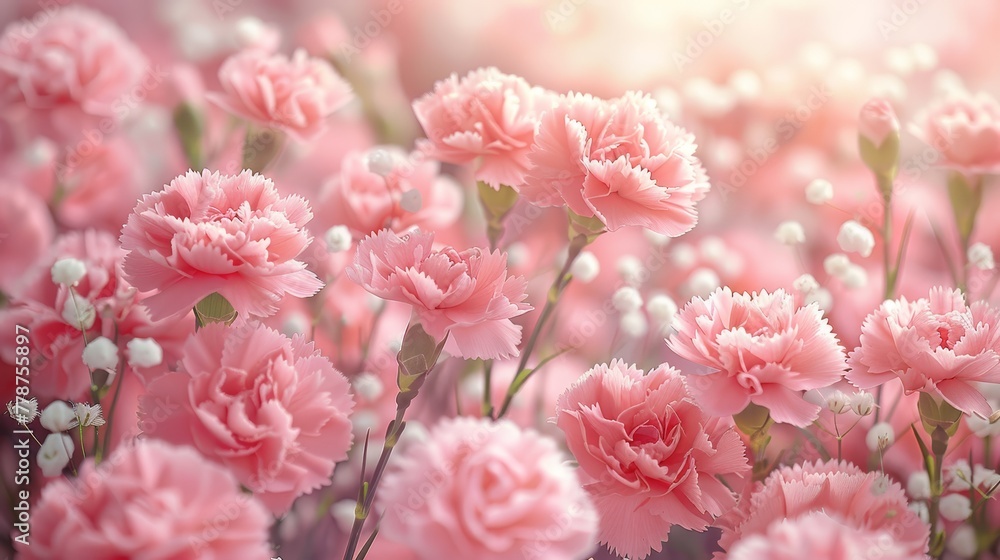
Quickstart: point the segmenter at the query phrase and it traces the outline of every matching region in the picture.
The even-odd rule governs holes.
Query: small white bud
[[[63,470],[69,463],[72,455],[75,449],[74,445],[73,438],[66,434],[58,433],[51,433],[46,437],[38,451],[37,460],[37,464],[42,470],[44,476],[49,477],[61,476]]]
[[[524,262],[529,253],[527,248],[524,243],[516,242],[509,245],[506,250],[508,268],[511,268],[519,266]]]
[[[833,187],[831,183],[824,179],[815,179],[808,184],[806,188],[806,198],[809,203],[817,205],[821,205],[832,200],[834,193]]]
[[[352,244],[352,237],[348,228],[343,225],[335,225],[326,231],[324,238],[328,251],[332,253],[337,253],[349,250]]]
[[[62,432],[73,428],[78,425],[78,420],[72,408],[65,401],[57,400],[49,404],[42,412],[40,418],[40,422],[43,427],[51,432]]]
[[[826,407],[835,414],[841,414],[849,408],[850,397],[845,393],[839,390],[837,390],[830,394],[831,395],[827,398]]]
[[[942,517],[949,521],[958,522],[966,519],[972,514],[971,507],[969,498],[961,494],[950,494],[940,498],[940,512]]]
[[[286,317],[281,326],[281,333],[290,338],[299,335],[306,335],[311,329],[311,322],[308,316],[303,313],[293,312]]]
[[[947,538],[946,545],[946,549],[958,558],[971,558],[975,557],[978,550],[977,534],[974,528],[967,524],[962,524],[951,531]]]
[[[644,314],[639,311],[630,311],[622,316],[620,320],[620,328],[625,335],[631,338],[640,338],[648,332],[648,323]]]
[[[893,444],[895,438],[893,428],[889,423],[883,422],[879,422],[870,429],[866,437],[866,443],[870,451],[875,452],[880,450],[884,450]]]
[[[72,327],[85,331],[90,329],[93,325],[96,319],[96,310],[92,304],[86,299],[79,296],[72,296],[66,298],[63,306],[62,315],[63,320]]]
[[[83,403],[78,403],[74,405],[74,413],[79,423],[78,425],[83,427],[98,426],[104,425],[105,421],[102,416],[102,409],[100,404],[90,405]]]
[[[707,268],[699,268],[691,273],[686,283],[687,291],[691,296],[707,297],[713,292],[720,287],[721,282],[714,270]]]
[[[345,499],[335,502],[331,507],[330,512],[338,526],[344,533],[349,533],[355,520],[356,500]]]
[[[824,271],[831,276],[839,277],[844,274],[851,265],[851,263],[847,255],[840,253],[835,253],[828,256],[824,259]]]
[[[113,372],[117,366],[119,358],[118,353],[118,348],[112,341],[105,337],[101,336],[94,339],[85,347],[82,354],[83,362],[89,369],[102,369]]]
[[[906,491],[912,500],[922,500],[929,499],[931,495],[929,476],[927,472],[920,470],[912,473],[909,478],[906,487]]]
[[[679,243],[674,245],[674,248],[671,253],[671,259],[672,263],[676,268],[685,269],[692,267],[698,262],[698,253],[694,247],[688,243]]]
[[[729,259],[729,251],[724,241],[716,236],[708,236],[701,240],[699,244],[699,251],[702,258],[716,265],[720,265]]]
[[[793,245],[800,244],[805,242],[805,233],[801,224],[796,221],[785,221],[780,224],[775,231],[774,236],[778,242],[787,245]]]
[[[923,523],[928,524],[929,522],[929,510],[926,502],[918,502],[912,501],[908,504],[908,508],[912,511],[920,518]]]
[[[761,78],[752,69],[742,68],[730,74],[728,81],[728,85],[738,99],[745,100],[753,100],[759,96],[762,88]]]
[[[363,372],[352,379],[352,384],[355,392],[369,402],[373,402],[381,396],[384,391],[384,385],[380,379],[375,375],[369,372]]]
[[[367,166],[370,172],[384,177],[388,176],[394,170],[396,163],[396,159],[391,151],[381,148],[377,148],[372,150],[367,154],[366,159]]]
[[[592,282],[598,275],[600,271],[600,263],[596,256],[592,252],[586,251],[582,251],[574,261],[570,268],[570,272],[577,281],[584,283]]]
[[[868,282],[868,278],[866,270],[862,267],[858,265],[852,264],[848,268],[840,278],[846,287],[850,289],[857,289],[864,288]]]
[[[618,260],[616,264],[616,270],[627,284],[636,286],[642,283],[643,267],[642,263],[639,258],[632,255],[625,255]]]
[[[875,405],[875,400],[873,394],[863,391],[851,395],[850,402],[850,407],[854,413],[860,416],[867,416],[873,412]]]
[[[995,267],[994,256],[991,248],[988,245],[978,242],[969,247],[967,255],[969,263],[981,270],[993,270]]]
[[[68,286],[75,286],[86,274],[86,265],[81,261],[74,258],[65,258],[59,260],[54,263],[51,269],[51,275],[53,283]]]
[[[267,31],[267,27],[260,19],[250,16],[239,18],[235,25],[235,36],[239,44],[244,47],[250,47],[258,44],[266,35]]]
[[[664,294],[658,294],[651,297],[646,304],[646,309],[651,318],[660,325],[671,325],[678,310],[678,307],[672,298]]]
[[[796,291],[804,295],[809,294],[819,289],[820,285],[811,274],[803,274],[793,281],[792,286]]]
[[[152,338],[134,338],[127,343],[128,359],[128,363],[133,366],[142,368],[153,367],[161,364],[163,360],[163,354],[161,346]]]
[[[377,430],[380,425],[381,419],[375,411],[368,409],[356,410],[352,413],[351,418],[352,427],[355,433],[359,434],[363,434],[370,430]]]
[[[18,396],[15,400],[7,403],[7,408],[9,416],[20,424],[27,425],[39,416],[37,398],[26,399]]]
[[[631,312],[640,309],[643,304],[643,299],[639,292],[634,287],[628,286],[624,286],[616,291],[612,297],[612,303],[616,310],[623,313]]]
[[[866,258],[870,256],[874,248],[875,242],[874,236],[870,230],[855,220],[850,220],[843,223],[839,231],[837,238],[838,243],[842,250],[849,252],[855,252]]]

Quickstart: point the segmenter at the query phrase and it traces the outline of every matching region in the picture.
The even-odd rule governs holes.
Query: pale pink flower
[[[0,189],[3,193],[4,203],[0,208],[0,290],[8,294],[15,290],[19,284],[23,283],[25,273],[41,255],[47,252],[55,234],[55,229],[49,210],[44,201],[33,192],[20,185],[0,181]]]
[[[193,330],[193,321],[152,321],[142,301],[148,294],[139,291],[122,278],[121,265],[125,253],[111,234],[88,230],[68,233],[56,239],[52,247],[24,276],[21,288],[11,292],[9,306],[0,312],[0,328],[7,328],[12,334],[19,323],[29,329],[32,345],[31,376],[36,382],[30,390],[44,402],[54,399],[77,400],[89,394],[91,377],[82,359],[85,342],[101,336],[117,341],[121,351],[132,338],[154,338],[162,347],[167,362],[177,359],[184,338]],[[51,269],[54,263],[65,258],[75,258],[85,265],[86,273],[72,288],[52,282]],[[0,354],[4,362],[14,364],[17,356],[14,337],[0,340]],[[148,370],[142,374],[155,375],[160,370]]]
[[[115,102],[130,93],[142,77],[146,64],[145,57],[112,21],[88,8],[69,6],[9,24],[0,39],[0,104],[6,105],[7,111],[26,110],[32,113],[31,118],[46,119],[57,132],[76,137],[83,126],[92,126],[87,117],[103,117],[118,118]]]
[[[805,427],[818,417],[820,407],[803,399],[804,391],[825,387],[841,379],[846,368],[845,352],[816,304],[796,307],[793,296],[780,289],[772,293],[734,293],[728,288],[720,288],[705,299],[694,297],[678,314],[674,323],[676,331],[669,339],[669,347],[681,357],[712,369],[707,373],[693,373],[689,378],[689,385],[706,411],[718,415],[734,415],[752,403],[768,408],[774,421]]]
[[[265,509],[252,497],[241,492],[231,472],[200,457],[192,448],[171,446],[159,441],[142,441],[118,449],[98,466],[90,459],[84,463],[76,480],[58,479],[46,486],[38,503],[32,506],[32,529],[29,546],[18,546],[19,557],[27,560],[141,558],[212,558],[220,560],[236,560],[271,557],[268,530],[271,520]]]
[[[871,388],[899,378],[906,393],[921,391],[943,399],[963,412],[990,416],[992,409],[977,385],[981,382],[1000,383],[1000,311],[980,300],[968,306],[961,291],[937,287],[931,289],[928,297],[911,302],[904,298],[884,302],[880,307],[867,316],[863,324],[859,347],[850,354],[848,380],[861,389]]]
[[[522,78],[502,73],[498,69],[491,67],[472,71],[460,80],[455,74],[435,84],[434,91],[413,102],[414,111],[428,139],[420,143],[420,148],[433,158],[453,164],[466,164],[478,159],[475,178],[498,190],[501,184],[517,188],[523,183],[525,174],[530,166],[527,155],[531,147],[540,113],[552,106],[555,96],[539,87],[532,87]]]
[[[906,548],[906,543],[897,542],[892,532],[884,529],[873,529],[842,523],[839,518],[820,511],[816,511],[791,520],[777,520],[769,526],[765,534],[755,534],[735,543],[728,555],[728,560],[801,560],[807,558],[813,560],[854,560],[864,558],[884,560],[926,560],[925,553]]]
[[[860,135],[868,140],[877,148],[893,133],[898,133],[900,125],[892,106],[889,102],[883,99],[876,98],[868,101],[860,111],[858,126]]]
[[[628,226],[641,226],[669,236],[678,236],[692,229],[697,221],[695,204],[705,197],[709,189],[708,177],[695,154],[696,146],[692,135],[664,119],[652,98],[632,91],[622,97],[607,101],[581,94],[563,95],[557,105],[542,116],[535,142],[528,157],[533,165],[520,191],[529,201],[542,206],[567,205],[571,211],[581,216],[598,218],[611,231]]]
[[[432,429],[425,444],[408,446],[390,465],[378,494],[377,503],[385,512],[381,520],[381,534],[409,546],[424,560],[450,559],[509,560],[528,558],[544,558],[552,560],[574,560],[587,557],[595,545],[598,516],[571,467],[566,463],[555,442],[531,430],[523,430],[507,420],[494,423],[488,420],[461,417],[442,421]]]
[[[835,518],[845,527],[870,533],[888,532],[905,553],[917,558],[927,551],[929,528],[908,506],[904,491],[898,483],[884,480],[885,474],[878,472],[867,473],[849,463],[832,460],[825,463],[818,462],[785,467],[771,473],[740,506],[723,528],[719,543],[723,550],[732,551],[736,542],[756,536],[765,536],[772,524],[785,520],[795,520],[818,510]],[[716,560],[726,559],[725,553],[716,553]]]
[[[205,171],[199,173],[191,171],[174,179],[165,189],[145,196],[139,202],[122,230],[121,246],[129,252],[125,259],[124,272],[130,283],[142,290],[160,292],[143,301],[155,318],[168,317],[188,311],[203,298],[215,292],[225,297],[241,316],[267,316],[274,313],[281,298],[286,295],[303,298],[314,295],[323,285],[297,258],[312,240],[304,226],[313,217],[306,200],[297,196],[281,197],[271,180],[247,171],[231,176]]]
[[[937,164],[943,167],[952,169],[971,175],[1000,172],[1000,103],[985,93],[974,96],[966,95],[953,96],[936,102],[919,114],[909,128],[912,133],[941,154],[941,159]]]
[[[59,179],[62,192],[56,211],[57,218],[62,225],[76,229],[95,228],[118,233],[143,191],[144,172],[142,166],[136,165],[139,149],[133,142],[124,137],[114,137],[97,144],[86,144],[86,149],[72,152],[67,156],[66,165],[61,167]]]
[[[736,495],[717,477],[729,475],[743,476],[749,469],[743,443],[731,424],[721,418],[709,416],[692,400],[680,372],[664,364],[646,373],[619,360],[592,368],[560,397],[557,406],[556,424],[565,434],[568,447],[578,461],[583,484],[593,498],[601,517],[599,540],[619,555],[644,559],[652,550],[660,551],[672,525],[704,531],[717,517],[736,506]]]
[[[188,339],[178,371],[162,376],[149,385],[148,393],[140,402],[140,425],[154,426],[147,436],[196,447],[205,457],[224,465],[275,514],[285,513],[296,498],[328,484],[335,464],[345,459],[353,438],[349,416],[354,406],[347,379],[302,336],[290,338],[258,324],[249,324],[237,329],[213,322]]]
[[[507,277],[507,254],[497,251],[491,253],[475,247],[461,252],[449,247],[439,250],[432,249],[433,234],[416,230],[401,237],[388,230],[382,230],[360,241],[353,265],[347,269],[347,275],[371,293],[385,299],[411,304],[420,322],[428,333],[437,338],[449,337],[445,348],[452,353],[470,359],[501,359],[517,355],[522,328],[510,320],[532,309],[524,300],[526,296],[526,282],[523,277]]]
[[[258,125],[276,127],[299,139],[311,139],[324,130],[326,118],[353,98],[350,86],[340,77],[329,63],[321,59],[311,57],[303,50],[297,50],[291,58],[278,54],[271,54],[258,50],[247,50],[229,57],[219,69],[219,78],[224,93],[206,93],[209,99],[225,109]]]
[[[399,232],[415,227],[436,230],[446,229],[457,220],[462,210],[462,190],[451,178],[441,175],[438,162],[391,147],[377,147],[365,152],[351,152],[342,159],[340,173],[326,184],[321,201],[316,208],[317,220],[326,226],[345,225],[359,238],[384,228]]]

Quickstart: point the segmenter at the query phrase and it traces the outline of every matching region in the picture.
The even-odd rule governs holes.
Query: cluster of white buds
[[[859,265],[850,262],[848,256],[842,253],[835,253],[828,256],[824,259],[824,269],[826,273],[841,280],[844,285],[851,289],[857,289],[865,287],[868,282],[867,271]],[[842,242],[841,247],[845,246]]]
[[[875,238],[871,231],[860,223],[854,220],[849,220],[841,225],[837,238],[838,243],[842,250],[849,252],[855,252],[865,258],[869,257],[872,253],[875,243]]]
[[[875,405],[875,400],[872,394],[864,391],[848,394],[840,390],[835,390],[826,397],[826,408],[835,414],[842,414],[850,411],[859,416],[868,416],[874,411]]]
[[[779,243],[786,245],[796,245],[804,243],[806,239],[803,226],[798,221],[786,221],[779,224],[775,231],[774,236]]]
[[[828,181],[824,179],[815,179],[806,186],[806,198],[809,203],[817,205],[821,205],[832,200],[834,193],[833,185]]]
[[[883,451],[894,443],[895,439],[895,434],[891,424],[884,422],[879,422],[871,427],[866,436],[866,442],[867,446],[871,452]]]
[[[582,251],[573,262],[570,268],[570,272],[575,280],[584,283],[590,283],[597,277],[600,272],[600,264],[598,259],[592,252],[586,251]]]

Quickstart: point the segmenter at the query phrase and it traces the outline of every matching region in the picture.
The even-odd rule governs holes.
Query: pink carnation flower
[[[488,184],[495,189],[505,185],[517,188],[523,183],[525,174],[530,166],[527,155],[531,147],[539,114],[553,105],[554,95],[540,88],[532,87],[522,78],[501,73],[498,69],[492,67],[473,71],[460,80],[455,74],[444,80],[437,82],[434,90],[413,103],[414,111],[428,138],[419,145],[433,159],[455,164],[467,164],[479,158],[475,178]]]
[[[346,225],[355,236],[362,237],[386,227],[398,233],[417,226],[432,230],[446,229],[457,220],[462,210],[462,190],[453,180],[441,174],[438,162],[428,159],[421,160],[396,148],[379,147],[365,152],[351,152],[342,159],[340,173],[325,186],[322,201],[316,208],[317,218],[327,226]]]
[[[29,270],[36,260],[49,249],[55,234],[55,229],[50,212],[45,202],[35,193],[21,185],[0,180],[0,189],[4,194],[4,203],[0,208],[0,263],[4,263],[0,270],[0,291],[9,294],[24,282],[25,271]]]
[[[527,558],[544,558],[548,560],[574,560],[587,557],[594,547],[598,521],[597,514],[572,469],[564,460],[554,441],[531,430],[523,430],[505,419],[493,424],[490,420],[461,417],[442,421],[431,430],[428,441],[420,445],[411,445],[393,461],[383,480],[377,499],[385,513],[381,521],[381,534],[407,545],[425,560],[449,559],[516,560]]]
[[[985,93],[974,96],[954,96],[935,103],[919,114],[909,128],[912,133],[939,152],[942,157],[941,166],[972,175],[1000,172],[1000,103]]]
[[[175,443],[192,445],[205,456],[228,467],[270,510],[277,514],[287,512],[296,498],[328,484],[336,462],[345,460],[353,438],[349,416],[354,406],[347,379],[301,335],[291,339],[259,324],[233,328],[215,322],[199,330],[186,344],[178,372],[164,375],[149,385],[148,393],[140,402],[140,425],[147,426],[147,435]],[[163,408],[163,401],[176,406]]]
[[[48,119],[60,132],[78,134],[85,123],[84,117],[116,117],[115,102],[129,93],[141,79],[146,65],[145,57],[114,23],[101,14],[84,7],[70,6],[34,18],[9,24],[0,39],[0,104],[8,105],[8,109],[23,108],[38,110],[35,116]]]
[[[193,321],[151,320],[142,300],[149,294],[140,292],[122,278],[121,266],[124,254],[112,234],[89,230],[68,233],[56,239],[50,250],[24,276],[21,288],[10,293],[10,305],[0,312],[0,327],[15,333],[15,325],[22,325],[29,329],[32,343],[32,393],[43,402],[55,399],[77,400],[89,395],[91,377],[81,358],[86,341],[102,336],[118,342],[121,352],[131,338],[153,338],[162,347],[165,363],[177,359],[183,341],[193,328]],[[51,272],[53,264],[64,258],[77,259],[85,265],[86,273],[73,288],[53,282]],[[4,362],[14,364],[17,358],[14,337],[0,340],[0,354]],[[160,371],[142,371],[143,376],[153,376]]]
[[[245,171],[235,177],[207,171],[189,172],[176,178],[161,191],[143,196],[122,230],[121,244],[129,252],[124,263],[125,277],[140,290],[160,290],[157,294],[144,301],[154,317],[167,317],[189,310],[203,298],[215,292],[225,297],[240,315],[267,316],[274,313],[281,298],[286,294],[302,298],[314,295],[323,285],[297,258],[312,240],[304,226],[312,217],[308,203],[299,196],[281,197],[270,179]]]
[[[735,294],[728,288],[720,288],[706,299],[695,297],[679,312],[674,324],[677,332],[669,338],[669,347],[681,357],[712,369],[709,373],[691,375],[688,382],[705,410],[716,415],[732,415],[740,412],[751,402],[769,409],[773,421],[804,427],[817,418],[821,407],[803,400],[804,391],[825,387],[841,379],[846,368],[845,352],[816,304],[796,308],[793,296],[783,291]]]
[[[611,231],[628,226],[641,226],[669,236],[678,236],[692,229],[697,221],[695,204],[705,197],[709,189],[707,176],[695,153],[696,146],[692,135],[664,119],[651,97],[632,92],[609,102],[588,95],[576,94],[561,97],[558,105],[543,115],[534,144],[528,157],[533,165],[520,191],[529,201],[542,206],[566,205],[577,215],[597,218]]]
[[[908,549],[905,543],[896,542],[891,531],[880,529],[870,529],[842,523],[839,519],[821,511],[817,511],[792,520],[777,520],[768,527],[766,533],[753,535],[736,542],[728,556],[728,560],[800,560],[808,558],[814,560],[850,560],[874,558],[881,560],[926,560],[925,553]]]
[[[206,93],[209,99],[230,112],[260,125],[277,127],[300,139],[311,139],[323,131],[326,118],[353,98],[350,87],[336,72],[329,63],[321,59],[311,57],[303,50],[297,50],[291,58],[254,49],[232,55],[220,66],[219,77],[224,93]]]
[[[938,287],[930,290],[929,297],[911,302],[904,298],[885,302],[865,319],[860,340],[860,346],[850,354],[848,380],[860,388],[871,388],[895,379],[900,379],[906,392],[922,391],[943,399],[959,410],[989,416],[993,410],[977,386],[979,382],[1000,383],[1000,312],[982,301],[967,306],[961,291]]]
[[[825,463],[816,462],[786,467],[774,472],[741,504],[740,509],[724,528],[718,544],[725,550],[731,552],[736,548],[735,543],[757,536],[766,536],[773,524],[786,520],[793,521],[818,510],[836,518],[843,526],[870,534],[884,532],[890,534],[898,546],[911,557],[921,558],[928,548],[929,527],[908,506],[903,489],[897,482],[890,483],[882,477],[887,476],[877,472],[866,473],[852,464],[832,460]],[[725,553],[716,553],[715,560],[727,559]]]
[[[32,529],[29,546],[18,546],[19,558],[26,560],[141,558],[212,558],[220,560],[239,560],[271,557],[268,530],[271,520],[265,509],[252,497],[240,492],[237,482],[229,471],[201,458],[192,448],[171,446],[157,441],[143,441],[118,449],[98,466],[90,459],[84,463],[76,480],[57,479],[45,487],[39,502],[32,506]]]
[[[383,230],[364,239],[359,245],[353,265],[346,270],[349,278],[380,298],[411,304],[420,322],[428,333],[439,339],[449,334],[446,350],[469,359],[500,359],[516,356],[522,328],[510,320],[532,309],[524,300],[526,296],[526,281],[521,277],[507,277],[507,254],[496,251],[490,253],[477,248],[460,252],[450,247],[439,250],[432,250],[433,235],[418,230],[401,237],[388,230]]]
[[[565,434],[568,447],[578,461],[584,486],[593,497],[601,517],[599,540],[621,556],[644,559],[653,550],[660,551],[672,525],[698,530],[705,530],[713,520],[736,505],[736,496],[718,477],[726,475],[742,476],[749,468],[742,441],[730,424],[720,418],[708,416],[690,397],[683,378],[677,370],[663,364],[647,374],[619,360],[607,365],[595,366],[560,397],[557,406],[556,424]]]

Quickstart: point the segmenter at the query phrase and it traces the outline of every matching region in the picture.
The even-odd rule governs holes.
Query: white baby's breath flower
[[[837,240],[842,250],[849,252],[855,252],[866,258],[870,256],[874,248],[875,242],[874,236],[870,230],[855,220],[850,220],[843,223],[838,233]]]
[[[785,221],[778,225],[774,234],[775,239],[780,243],[787,245],[797,245],[805,242],[805,233],[801,224],[796,221]]]
[[[618,289],[612,296],[612,303],[618,312],[626,313],[634,311],[640,308],[643,304],[643,299],[639,292],[633,287],[629,286],[625,286]]]
[[[65,401],[57,400],[49,404],[42,412],[40,418],[40,422],[43,427],[51,432],[60,432],[68,430],[78,425],[78,421],[72,408]]]
[[[73,438],[66,434],[60,433],[51,433],[46,437],[38,451],[36,460],[38,465],[41,469],[44,476],[49,477],[53,477],[60,476],[65,468],[69,463],[75,449]]]
[[[324,236],[324,240],[326,244],[328,251],[332,253],[337,253],[347,251],[352,246],[352,237],[348,228],[343,225],[335,225],[327,230]]]
[[[105,424],[105,420],[102,416],[102,408],[100,404],[91,405],[84,403],[76,403],[74,407],[74,413],[79,423],[79,426],[86,427],[97,427]]]
[[[84,348],[82,358],[85,365],[92,369],[104,369],[113,372],[117,366],[119,358],[118,353],[118,347],[108,338],[102,336],[94,339]]]
[[[153,338],[134,338],[127,343],[127,348],[129,356],[129,364],[138,367],[153,367],[162,363],[163,357],[162,347]]]
[[[84,262],[74,258],[64,258],[55,262],[51,269],[51,275],[53,283],[68,286],[75,286],[86,274],[86,266]]]
[[[833,198],[834,192],[832,184],[828,181],[824,179],[815,179],[806,186],[806,198],[809,203],[819,205],[824,204]]]
[[[987,245],[981,242],[977,242],[968,248],[967,257],[970,264],[981,270],[993,270],[995,267],[994,256],[991,248]]]
[[[14,420],[20,424],[27,424],[33,421],[39,415],[37,398],[25,399],[22,397],[17,397],[15,400],[7,403],[7,407],[8,413]]]
[[[588,283],[594,280],[600,272],[600,264],[597,258],[592,252],[586,251],[582,251],[577,257],[571,265],[570,272],[573,276],[575,280],[584,283]]]
[[[880,450],[884,450],[893,444],[895,436],[891,424],[884,422],[879,422],[870,429],[866,437],[866,443],[870,451],[875,452]]]

